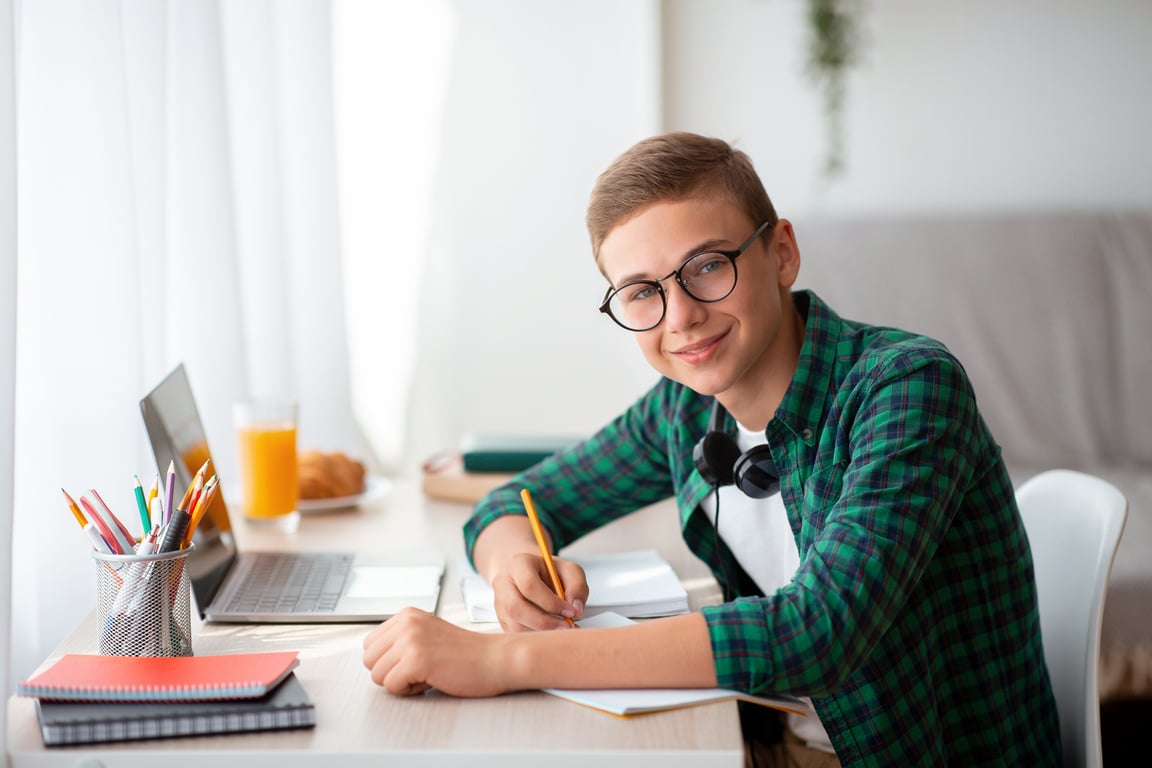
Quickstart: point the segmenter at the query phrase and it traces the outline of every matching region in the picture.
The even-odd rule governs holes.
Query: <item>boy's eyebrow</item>
[[[690,258],[702,252],[712,250],[717,250],[728,241],[723,238],[711,238],[700,243],[685,251],[677,266],[677,268]],[[609,278],[610,285],[614,288],[637,280],[656,280],[647,273],[639,272],[624,276],[618,282],[614,282]]]

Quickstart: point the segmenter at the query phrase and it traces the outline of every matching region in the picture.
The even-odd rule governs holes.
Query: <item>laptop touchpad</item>
[[[434,566],[422,566],[408,565],[398,566],[376,565],[359,565],[353,567],[350,577],[346,596],[350,598],[397,597],[435,594],[438,590],[441,573],[441,568]]]

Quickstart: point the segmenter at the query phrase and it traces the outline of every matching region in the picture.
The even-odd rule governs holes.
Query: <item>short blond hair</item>
[[[721,196],[744,211],[755,225],[767,221],[774,225],[777,220],[775,209],[749,157],[726,141],[685,132],[672,132],[644,139],[623,153],[599,176],[590,198],[586,219],[594,256],[599,264],[601,246],[612,230],[650,205],[659,202],[673,202],[706,195]]]

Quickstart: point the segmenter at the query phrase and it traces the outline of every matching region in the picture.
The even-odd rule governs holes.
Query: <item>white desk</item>
[[[314,729],[117,743],[105,746],[43,747],[32,699],[12,696],[8,704],[8,747],[12,766],[163,768],[330,766],[497,766],[504,768],[551,766],[648,766],[740,766],[744,760],[736,704],[724,703],[627,719],[617,718],[534,691],[487,699],[458,699],[432,692],[416,697],[393,697],[372,683],[361,661],[361,640],[368,630],[367,625],[213,625],[195,623],[193,646],[196,654],[281,650],[299,650],[301,663],[295,672],[316,705],[317,724]],[[289,535],[238,526],[237,535],[245,548],[294,546],[302,549],[439,547],[449,562],[438,613],[449,620],[468,626],[454,561],[463,550],[461,527],[469,512],[467,506],[423,500],[415,487],[400,485],[381,500],[358,510],[305,515],[297,532]],[[659,549],[684,580],[694,607],[716,598],[716,584],[680,542],[675,510],[668,504],[643,510],[577,543],[565,554],[627,550],[648,546]],[[90,619],[53,651],[52,659],[67,652],[95,653],[95,630]],[[478,631],[497,631],[494,625],[473,625]]]

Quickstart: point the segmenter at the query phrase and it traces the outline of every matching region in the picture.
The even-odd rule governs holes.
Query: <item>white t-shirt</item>
[[[719,534],[743,569],[764,594],[770,594],[790,583],[799,565],[799,555],[780,492],[765,499],[752,499],[730,484],[719,489],[720,521]],[[787,713],[787,727],[811,748],[834,753],[829,738],[809,699],[805,698],[811,710],[807,717]],[[742,453],[767,442],[763,432],[750,431],[738,424],[737,442]],[[715,525],[716,497],[710,493],[702,505],[710,521]]]

